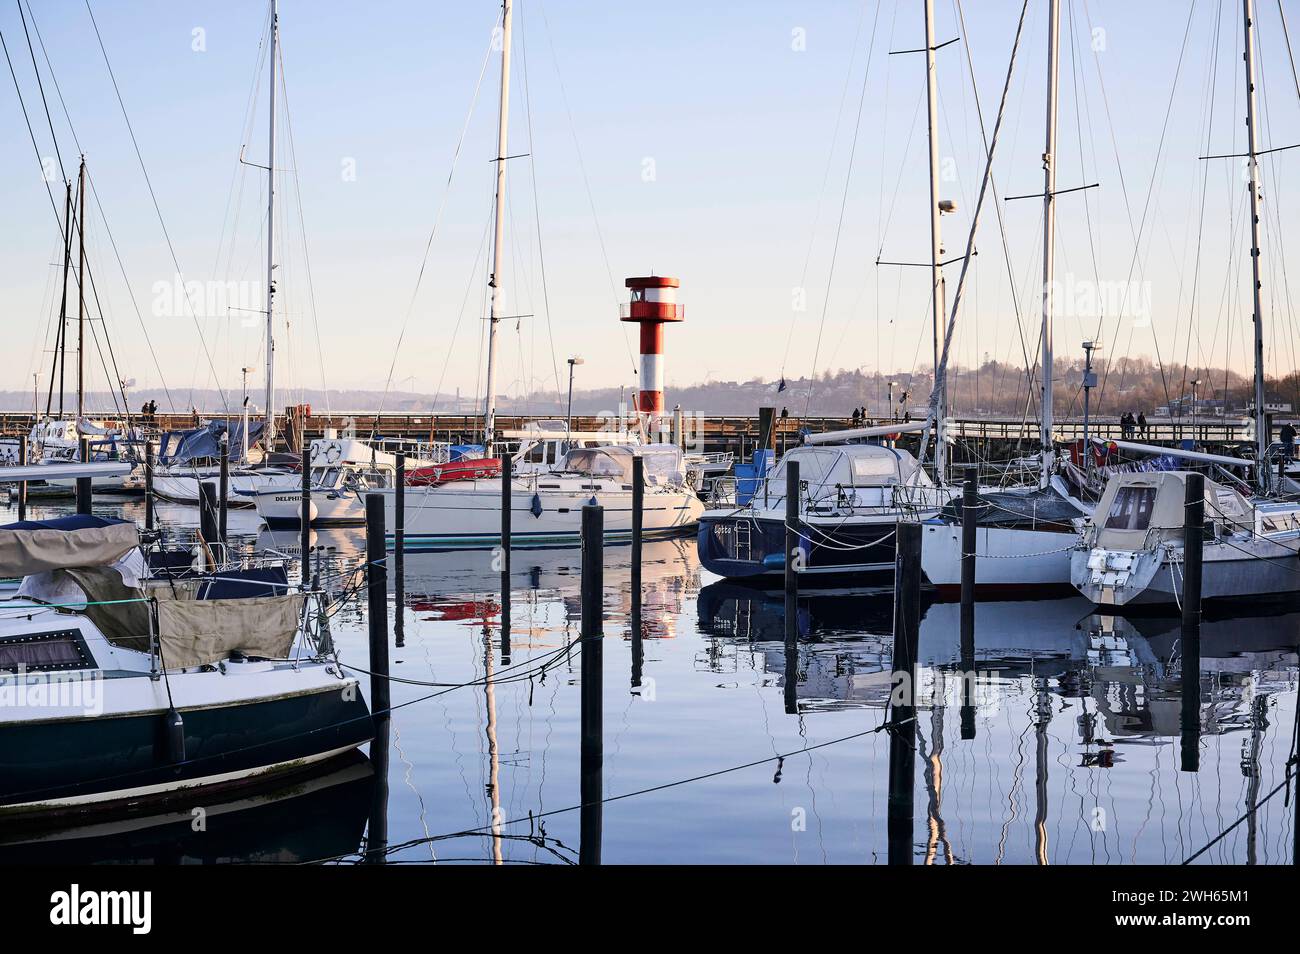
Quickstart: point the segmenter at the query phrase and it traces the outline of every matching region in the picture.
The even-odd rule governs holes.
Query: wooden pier
[[[327,429],[360,438],[385,437],[472,443],[480,440],[481,416],[473,414],[377,414],[370,412],[340,412],[304,415],[293,409],[277,416],[276,430],[286,451],[297,451],[302,438],[321,438]],[[1039,426],[1033,421],[950,418],[948,431],[957,444],[955,462],[976,457],[994,459],[1036,450]],[[1175,446],[1189,440],[1204,448],[1230,450],[1253,442],[1244,420],[1218,418],[1209,420],[1151,421],[1146,429],[1128,438],[1152,444]],[[752,453],[760,437],[759,417],[755,416],[688,416],[685,421],[686,438],[693,448],[707,453],[729,451],[743,459]],[[776,444],[779,451],[798,442],[799,429],[806,427],[814,433],[854,426],[849,418],[823,416],[804,418],[791,417],[776,420]],[[225,416],[218,411],[193,414],[132,415],[131,423],[152,432],[195,428],[203,421]],[[29,433],[34,421],[32,413],[0,413],[0,437],[14,437]],[[1121,427],[1116,420],[1094,420],[1089,422],[1090,435],[1100,439],[1122,439]],[[1058,441],[1068,442],[1083,438],[1083,420],[1059,420],[1054,424]],[[573,430],[607,430],[612,424],[607,416],[574,415]],[[500,430],[522,429],[539,416],[496,415]],[[94,419],[108,423],[122,423],[121,415],[96,415]],[[888,424],[889,420],[873,419],[861,423],[865,426]]]

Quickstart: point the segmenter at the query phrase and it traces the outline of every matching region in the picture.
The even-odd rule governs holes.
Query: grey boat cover
[[[976,494],[980,505],[977,523],[981,526],[1014,527],[1032,527],[1043,524],[1069,525],[1072,520],[1087,515],[1072,502],[1050,487],[1027,490],[989,491]],[[961,523],[962,500],[959,495],[942,509],[940,519],[948,523]]]
[[[300,593],[282,596],[213,600],[159,600],[158,605],[159,633],[163,665],[169,669],[213,664],[230,657],[233,653],[275,659],[285,659],[290,653],[297,630],[304,600]]]
[[[42,524],[30,521],[0,528],[0,577],[21,577],[66,568],[111,565],[140,544],[137,526],[131,522],[112,522],[99,518],[82,517],[75,526],[69,518]]]

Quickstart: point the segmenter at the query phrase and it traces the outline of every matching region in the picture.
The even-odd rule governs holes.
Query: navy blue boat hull
[[[149,713],[9,725],[0,730],[0,820],[8,815],[110,804],[115,800],[137,798],[168,798],[168,789],[191,790],[196,787],[300,766],[371,741],[374,723],[359,691],[348,698],[339,689],[324,689],[249,703],[181,710],[185,739],[184,761],[177,762],[170,751],[163,713]],[[141,791],[163,789],[146,795]]]
[[[707,514],[701,517],[697,533],[697,550],[704,569],[725,578],[760,583],[784,577],[785,568],[785,533],[784,520],[745,514],[719,516]],[[833,527],[803,526],[799,540],[802,563],[800,577],[815,577],[820,582],[884,579],[893,576],[895,554],[893,521],[865,522],[841,522]]]

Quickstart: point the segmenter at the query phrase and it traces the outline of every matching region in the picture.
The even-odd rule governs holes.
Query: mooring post
[[[503,666],[509,664],[511,655],[511,635],[510,631],[512,570],[511,563],[513,479],[513,459],[503,446],[501,454],[501,512],[500,586],[501,598],[500,653]]]
[[[962,703],[960,709],[961,739],[975,738],[974,713],[974,655],[976,559],[979,506],[978,499],[978,467],[966,467],[961,512],[961,585],[960,627],[960,651],[962,674]]]
[[[1201,618],[1203,553],[1205,512],[1204,501],[1204,476],[1197,473],[1188,473],[1185,484],[1184,541],[1181,641],[1182,671],[1181,769],[1193,773],[1199,769]]]
[[[154,530],[155,522],[154,469],[154,453],[152,443],[146,438],[145,445],[145,530]]]
[[[22,481],[18,483],[17,494],[17,511],[18,521],[26,520],[27,502],[27,481]],[[21,467],[28,463],[28,440],[26,435],[21,435],[19,439],[17,451],[18,455],[18,463]]]
[[[366,530],[368,621],[372,712],[377,720],[389,718],[390,700],[388,642],[387,571],[386,534],[383,495],[369,492],[366,496]]]
[[[894,632],[890,729],[888,815],[888,858],[891,865],[909,865],[913,863],[913,824],[915,769],[915,679],[919,643],[921,527],[919,523],[901,522],[897,524],[894,602]]]
[[[229,489],[229,447],[228,434],[221,434],[220,473],[218,500],[219,511],[218,528],[219,539],[224,548],[227,544],[228,536],[228,518],[227,514]]]
[[[797,608],[800,530],[800,469],[797,461],[788,461],[786,465],[784,537],[785,552],[784,571],[784,658],[783,694],[784,709],[787,714],[797,714],[798,630]]]
[[[631,595],[632,659],[633,665],[632,684],[633,688],[640,687],[643,661],[642,602],[643,521],[644,513],[644,493],[645,485],[644,458],[638,455],[633,458],[632,485],[632,533],[630,577]]]
[[[404,453],[398,452],[395,456],[394,487],[394,551],[393,555],[395,611],[394,615],[395,645],[400,648],[404,646],[404,625],[405,593],[404,580],[405,558],[404,548],[405,544],[404,515],[405,505],[406,457]]]
[[[218,533],[217,508],[216,498],[217,494],[216,484],[211,481],[204,481],[199,484],[200,493],[199,497],[200,511],[200,535],[214,561],[222,562],[217,555],[220,542]]]
[[[603,507],[586,504],[582,509],[581,559],[581,639],[580,668],[581,687],[580,722],[581,726],[580,775],[581,818],[580,823],[580,864],[597,865],[601,863],[603,766]]]
[[[76,504],[76,513],[80,515],[88,515],[92,513],[92,477],[78,477],[75,484]],[[89,439],[83,436],[79,440],[79,456],[82,463],[90,463],[89,444]]]
[[[309,566],[311,522],[311,474],[310,451],[309,445],[304,447],[301,456],[300,513],[300,551],[303,581],[308,578]]]
[[[389,718],[385,715],[375,719],[374,736],[370,745],[370,760],[374,778],[367,824],[365,864],[385,864],[387,859],[388,835],[388,811],[389,789],[388,783],[390,723]]]
[[[802,558],[798,555],[800,534],[799,523],[800,500],[801,492],[799,463],[795,461],[787,461],[785,468],[785,521],[784,534],[785,540],[784,581],[786,597],[797,596],[798,586],[797,571]]]
[[[511,569],[511,558],[510,554],[512,533],[511,517],[512,491],[512,460],[509,453],[503,452],[500,457],[501,467],[501,570],[507,579]]]

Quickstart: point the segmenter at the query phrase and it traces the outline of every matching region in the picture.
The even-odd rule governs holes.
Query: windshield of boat
[[[1144,531],[1148,529],[1155,504],[1157,487],[1129,486],[1119,488],[1105,521],[1105,529]]]
[[[592,448],[570,450],[564,457],[559,469],[571,473],[584,474],[594,477],[606,477],[623,481],[630,481],[631,454],[613,454],[608,449]]]

